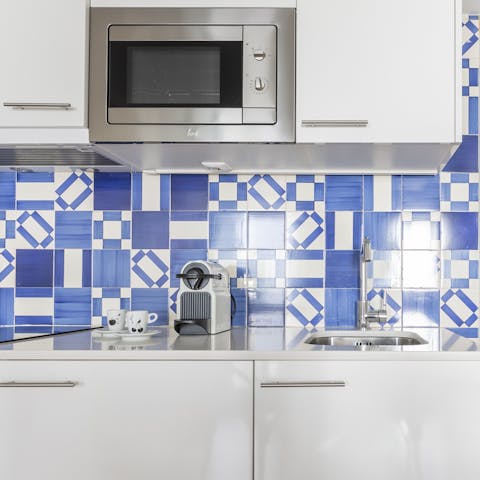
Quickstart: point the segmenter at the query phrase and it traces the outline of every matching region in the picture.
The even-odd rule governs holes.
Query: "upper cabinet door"
[[[4,0],[0,4],[0,59],[2,66],[2,73],[0,77],[0,127],[84,127],[86,123],[86,81],[88,18],[89,0]]]
[[[461,1],[455,0],[297,0],[297,142],[313,142],[438,143],[452,143],[461,141]]]

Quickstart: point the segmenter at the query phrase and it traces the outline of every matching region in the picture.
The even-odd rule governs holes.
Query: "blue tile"
[[[346,210],[357,211],[362,210],[363,183],[362,176],[327,175],[325,178],[326,198],[326,211]]]
[[[131,174],[123,172],[96,172],[94,176],[94,210],[129,210],[131,207]]]
[[[53,287],[53,250],[17,250],[16,265],[16,287]]]
[[[446,212],[441,214],[441,242],[443,250],[474,250],[478,249],[478,214],[471,212]]]
[[[27,173],[17,173],[17,189],[16,196],[18,210],[54,210],[53,192],[54,188],[54,174],[50,172],[31,172]]]
[[[102,251],[93,251],[93,287],[130,287],[130,251],[126,250],[102,250]]]
[[[403,188],[402,197],[404,210],[431,210],[435,211],[440,209],[440,196],[439,175],[428,176],[428,175],[414,175],[410,176],[403,176]]]
[[[284,212],[249,212],[248,217],[248,248],[253,249],[283,249],[285,245],[285,216]]]
[[[54,295],[54,318],[55,326],[60,325],[91,325],[91,288],[55,288]]]
[[[169,212],[132,212],[132,248],[137,249],[149,248],[154,249],[162,249],[169,248]]]
[[[209,212],[209,234],[210,248],[220,249],[225,248],[231,249],[234,248],[247,248],[247,214],[242,212]]]
[[[220,210],[245,210],[247,206],[247,182],[244,180],[240,180],[237,175],[209,175],[209,210],[217,211]]]
[[[332,329],[351,329],[356,327],[356,318],[357,302],[359,298],[359,289],[335,289],[327,288],[325,291],[325,327]]]
[[[247,300],[246,289],[231,288],[231,294],[234,298],[234,302],[232,302],[232,315],[233,317],[232,322],[232,326],[246,326],[247,316]]]
[[[35,311],[37,314],[18,315],[19,312],[16,311],[15,322],[16,327],[20,325],[27,326],[27,325],[40,326],[51,326],[53,322],[54,307],[53,304],[53,288],[16,288],[16,299],[27,311]]]
[[[0,329],[0,342],[7,342],[11,340],[11,339],[14,335],[14,328],[10,327],[3,327],[1,328]],[[5,344],[1,344],[0,347],[1,350],[13,350],[13,343],[9,343]]]
[[[208,211],[208,175],[200,174],[196,175],[175,174],[171,176],[171,209],[174,210],[195,211],[193,210]]]
[[[326,212],[326,249],[345,250],[357,250],[361,248],[362,222],[362,212],[340,211],[335,212]]]
[[[7,210],[11,210],[15,209],[16,195],[16,174],[8,172],[0,172],[0,209]]]
[[[14,321],[14,288],[0,288],[0,326],[3,327],[9,325],[13,325]]]
[[[15,239],[15,220],[6,219],[11,215],[7,215],[7,212],[0,210],[0,248],[5,248],[7,243],[6,241],[10,239]]]
[[[359,288],[359,251],[326,251],[326,261],[325,286],[328,288]]]
[[[81,211],[67,212],[60,211],[55,213],[55,244],[56,248],[80,248],[89,249],[92,245],[92,212],[85,212]]]
[[[178,288],[180,285],[180,280],[175,275],[180,273],[184,265],[188,262],[198,260],[207,260],[207,249],[180,249],[178,250],[171,250],[170,255],[170,273],[171,271],[170,280],[170,286],[173,288]]]
[[[364,211],[392,211],[401,210],[401,191],[402,177],[399,175],[388,176],[390,175],[380,175],[370,176],[364,176]]]
[[[464,135],[462,142],[452,157],[448,162],[442,171],[451,172],[478,172],[478,155],[479,151],[478,142],[478,135]]]
[[[55,287],[91,287],[91,268],[92,264],[91,255],[91,250],[72,250],[55,250],[55,270],[54,275]]]
[[[168,289],[166,288],[153,289],[143,288],[132,288],[132,310],[147,310],[151,313],[155,313],[158,315],[158,319],[153,323],[149,325],[153,326],[164,325],[169,325],[168,310]]]
[[[180,212],[171,212],[170,217],[170,248],[175,249],[187,248],[192,249],[202,249],[208,247],[208,212],[199,212],[201,211],[191,212],[182,211]]]
[[[437,290],[404,290],[402,296],[403,322],[403,327],[414,327],[435,326],[439,325],[440,315],[440,292]]]
[[[370,239],[374,249],[383,250],[396,250],[401,248],[401,239],[402,241],[401,229],[402,225],[400,212],[366,212],[364,215],[364,235]]]
[[[284,289],[268,288],[248,289],[248,327],[283,327],[285,322],[285,293]]]
[[[132,180],[132,210],[147,210],[152,211],[163,210],[161,211],[169,210],[170,206],[170,175],[152,175],[144,173],[133,173]]]
[[[288,250],[286,262],[286,286],[290,288],[324,288],[324,273],[325,269],[324,262],[324,250]]]
[[[25,325],[15,326],[15,334],[35,334],[39,333],[44,334],[49,334],[53,333],[53,329],[52,328],[51,323],[47,325]]]

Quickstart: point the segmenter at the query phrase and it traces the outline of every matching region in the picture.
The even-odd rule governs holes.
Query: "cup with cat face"
[[[126,316],[126,326],[130,333],[135,334],[139,334],[146,333],[148,328],[148,324],[154,323],[158,319],[158,315],[155,313],[150,313],[145,310],[136,310],[132,311],[129,311]]]

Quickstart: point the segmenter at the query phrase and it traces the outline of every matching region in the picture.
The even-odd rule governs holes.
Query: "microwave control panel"
[[[243,33],[243,124],[276,124],[277,53],[276,49],[277,39],[277,27],[272,25],[244,25]]]

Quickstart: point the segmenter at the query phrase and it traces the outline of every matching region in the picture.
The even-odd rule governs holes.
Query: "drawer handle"
[[[75,387],[79,382],[68,381],[58,382],[18,382],[12,381],[10,382],[0,382],[0,388],[46,388],[44,387],[51,388],[62,388]]]
[[[366,120],[302,120],[301,124],[303,128],[304,127],[367,127],[369,122]]]
[[[73,106],[69,103],[28,103],[8,102],[4,102],[3,105],[5,107],[10,107],[16,109],[69,109]]]
[[[319,388],[342,387],[346,387],[346,381],[323,381],[321,382],[264,382],[260,383],[260,388],[300,388]]]

